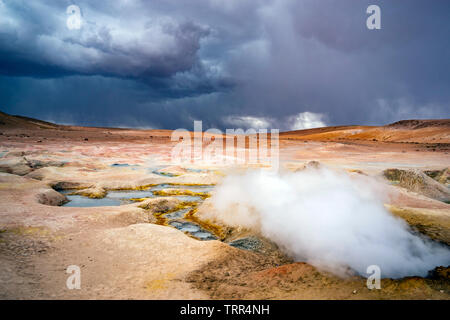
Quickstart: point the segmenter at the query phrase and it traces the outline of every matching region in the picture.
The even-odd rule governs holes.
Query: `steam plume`
[[[447,247],[415,234],[404,221],[391,215],[383,206],[383,188],[371,178],[362,176],[357,177],[323,168],[319,169],[307,169],[300,172],[282,174],[264,171],[254,171],[238,176],[228,176],[218,188],[212,200],[216,209],[216,219],[232,226],[242,226],[250,228],[272,240],[298,261],[304,261],[342,276],[349,267],[362,276],[367,276],[366,270],[369,265],[379,265],[382,277],[426,276],[427,272],[437,265],[450,265],[450,251]]]

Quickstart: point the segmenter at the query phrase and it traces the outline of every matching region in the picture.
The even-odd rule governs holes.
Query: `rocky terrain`
[[[144,130],[66,126],[0,113],[0,299],[450,299],[449,266],[438,266],[425,277],[410,277],[398,279],[381,279],[382,290],[369,290],[363,277],[356,275],[341,277],[292,258],[287,252],[254,230],[228,225],[214,218],[214,190],[230,172],[249,169],[244,165],[236,167],[213,164],[198,164],[174,165],[170,160],[171,151],[176,142],[171,141],[171,130]],[[363,175],[380,182],[386,195],[385,207],[394,215],[404,220],[417,232],[445,245],[450,245],[450,193],[449,184],[450,120],[408,120],[381,127],[346,126],[280,133],[280,168],[294,172],[309,166],[321,165],[353,175]],[[66,268],[72,264],[81,267],[81,289],[68,290]]]

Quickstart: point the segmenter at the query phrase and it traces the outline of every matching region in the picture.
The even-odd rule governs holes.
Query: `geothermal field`
[[[60,125],[1,113],[0,125],[0,299],[450,299],[450,155],[450,120],[408,120],[381,127],[352,126],[323,128],[280,133],[278,170],[265,161],[230,164],[212,159],[174,164],[171,154],[178,141],[172,141],[172,131],[77,127]],[[376,268],[380,274],[380,288],[368,288],[367,279]],[[71,271],[79,268],[80,280],[70,283]],[[246,142],[241,151],[250,151],[253,145]],[[200,140],[203,145],[212,142],[205,135]],[[78,286],[77,290],[69,290],[70,285]]]

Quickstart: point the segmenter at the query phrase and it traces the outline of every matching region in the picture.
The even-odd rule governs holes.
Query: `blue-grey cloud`
[[[347,0],[273,0],[269,1],[235,0],[194,0],[187,2],[172,0],[63,1],[51,0],[46,1],[0,0],[0,110],[63,122],[93,125],[125,125],[145,127],[190,128],[194,119],[204,120],[205,126],[228,127],[238,120],[238,125],[266,124],[283,129],[307,125],[299,122],[305,114],[315,119],[314,123],[341,124],[382,124],[406,118],[431,118],[448,117],[450,100],[450,42],[449,2],[444,0],[433,1]],[[81,8],[83,21],[81,30],[69,30],[66,25],[66,7],[74,3]],[[382,30],[366,29],[366,8],[371,4],[380,5],[382,14]]]

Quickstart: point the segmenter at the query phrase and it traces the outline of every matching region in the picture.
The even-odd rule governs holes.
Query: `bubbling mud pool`
[[[90,198],[86,196],[73,194],[75,190],[60,190],[59,192],[65,195],[69,202],[63,205],[66,207],[93,207],[116,206],[132,203],[143,199],[165,197],[157,193],[165,189],[174,190],[186,190],[198,194],[200,193],[206,196],[188,195],[169,195],[175,198],[186,204],[191,204],[181,209],[158,215],[158,221],[164,221],[163,225],[171,226],[199,240],[217,240],[218,237],[198,224],[192,221],[188,221],[186,215],[192,210],[196,208],[213,189],[212,185],[182,185],[160,184],[144,190],[122,190],[108,191],[105,197],[101,198]]]

